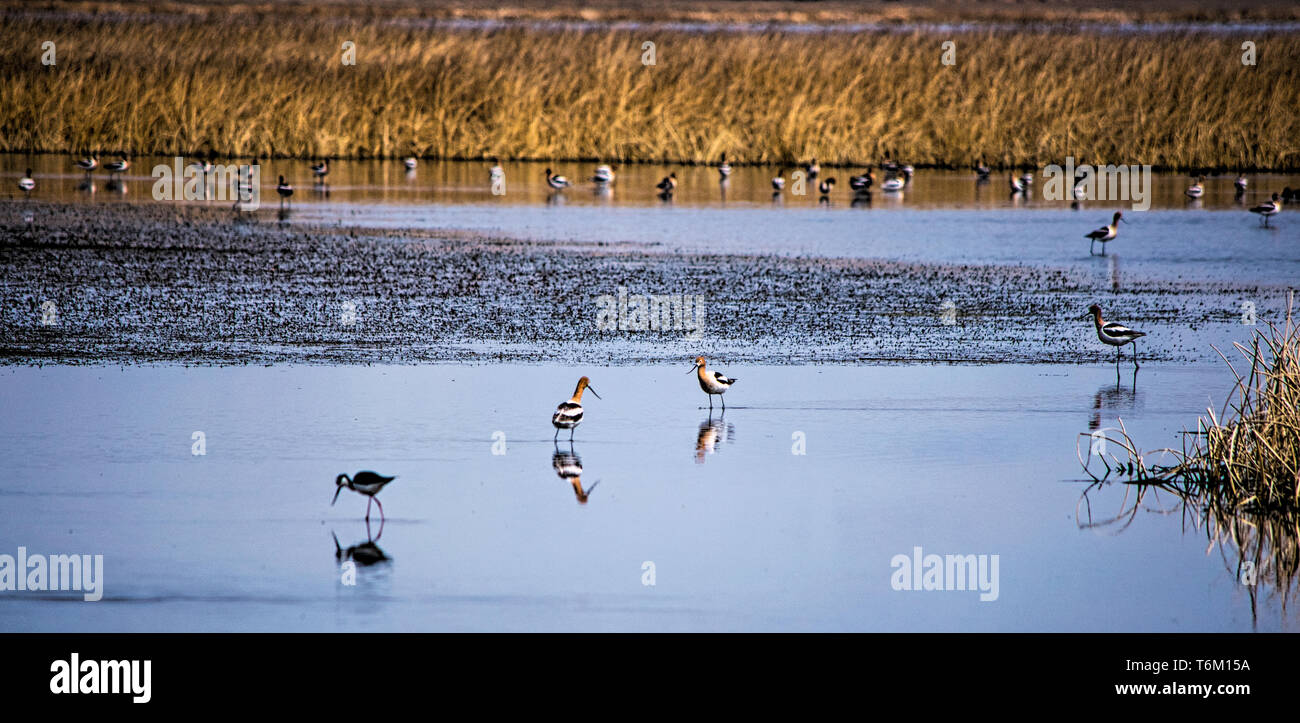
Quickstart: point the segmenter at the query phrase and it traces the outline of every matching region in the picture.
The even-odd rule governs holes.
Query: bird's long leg
[[[1095,255],[1094,251],[1095,249],[1095,239],[1094,239],[1090,241],[1090,256]]]
[[[709,408],[711,412],[713,408],[711,399],[712,395],[707,395],[707,393],[706,393],[709,403]]]
[[[1140,367],[1137,359],[1136,344],[1136,340],[1133,343],[1133,359],[1135,371]]]
[[[365,517],[365,520],[368,522],[370,518],[370,513],[371,503],[375,500],[371,496],[368,500],[367,509]]]
[[[573,440],[574,434],[576,427],[571,427],[570,430],[571,432],[570,437],[570,441],[572,444]]]
[[[555,435],[553,438],[553,440],[558,441],[558,433],[559,429],[557,426],[556,430]]]
[[[381,525],[385,517],[383,509],[382,504],[377,498],[371,498],[379,508],[381,515]]]
[[[720,395],[720,400],[722,405],[722,409],[725,414],[725,397]]]

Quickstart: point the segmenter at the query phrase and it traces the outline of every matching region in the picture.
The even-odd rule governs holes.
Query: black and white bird
[[[779,193],[785,188],[785,180],[783,174],[783,170],[779,170],[777,176],[770,181],[774,192]]]
[[[1100,241],[1103,245],[1103,250],[1102,255],[1105,255],[1105,244],[1113,240],[1118,235],[1118,225],[1122,220],[1122,213],[1117,211],[1114,214],[1110,224],[1094,230],[1084,236],[1090,239],[1090,255],[1093,255],[1093,250],[1096,243]]]
[[[338,541],[337,536],[331,532],[336,548],[336,558],[340,561],[351,560],[361,567],[364,567],[391,560],[377,544],[375,540],[368,539],[367,541],[343,549]]]
[[[417,158],[413,157],[408,157],[403,160],[404,167],[408,170],[415,170],[418,164]]]
[[[833,176],[824,180],[819,183],[819,189],[822,199],[827,198],[836,184],[836,180]]]
[[[1251,212],[1260,215],[1264,226],[1267,227],[1270,218],[1280,212],[1283,202],[1278,193],[1273,193],[1271,200],[1260,204],[1250,209]]]
[[[578,382],[573,396],[558,406],[552,418],[552,424],[556,428],[555,439],[558,439],[558,432],[562,429],[570,430],[570,440],[573,440],[573,430],[583,421],[583,409],[581,402],[584,390],[590,389],[597,398],[601,397],[590,385],[588,377],[584,376]]]
[[[330,505],[335,504],[342,490],[346,488],[367,496],[368,500],[365,520],[369,520],[371,502],[378,505],[382,518],[384,514],[383,508],[376,496],[387,484],[394,480],[396,476],[383,476],[371,471],[360,471],[354,477],[350,477],[346,474],[340,474],[336,479],[336,493]]]
[[[820,171],[820,167],[815,158],[813,158],[810,163],[806,164],[805,169],[809,179],[818,178]]]
[[[598,485],[599,481],[587,489],[583,488],[581,477],[583,470],[582,462],[579,456],[571,450],[567,452],[562,451],[557,448],[552,458],[553,468],[558,477],[570,483],[574,491],[578,504],[587,504],[590,495]]]
[[[547,168],[545,171],[546,175],[546,182],[552,189],[561,190],[570,186],[571,184],[567,178],[561,175],[556,175],[552,173],[551,169]]]
[[[729,163],[727,162],[725,153],[720,157],[720,164],[717,168],[720,176],[720,180],[724,181],[731,175],[732,169]]]
[[[130,168],[130,163],[126,155],[122,155],[119,160],[104,164],[103,168],[110,173],[110,177],[114,175],[122,174]]]
[[[1248,181],[1244,174],[1239,173],[1234,182],[1235,191],[1237,196],[1243,196],[1248,186]]]
[[[32,169],[27,168],[24,176],[20,178],[17,184],[18,188],[24,192],[28,198],[30,197],[30,193],[34,190],[36,185],[34,180],[32,177]]]
[[[489,180],[493,182],[504,180],[505,176],[504,170],[500,164],[499,159],[493,158],[493,165],[489,171]]]
[[[321,162],[310,167],[310,169],[313,175],[318,182],[322,182],[329,172],[329,159],[327,158]]]
[[[719,372],[709,372],[706,368],[706,359],[702,356],[695,358],[695,364],[691,371],[696,371],[701,389],[708,395],[710,411],[712,407],[712,395],[722,395],[738,380],[726,376]],[[725,412],[725,399],[722,399],[722,407]]]
[[[1023,193],[1026,189],[1021,179],[1017,177],[1013,174],[1009,174],[1009,187],[1012,194]]]
[[[1097,304],[1092,304],[1088,310],[1094,322],[1098,338],[1105,344],[1115,347],[1117,351],[1116,361],[1117,369],[1120,358],[1120,347],[1130,343],[1134,344],[1133,355],[1134,369],[1139,368],[1136,353],[1136,339],[1147,335],[1143,332],[1137,331],[1115,322],[1106,323],[1103,319],[1101,309]]]
[[[1199,176],[1196,182],[1190,186],[1185,191],[1185,195],[1190,199],[1198,199],[1202,197],[1204,192],[1203,184],[1204,178],[1203,176]]]
[[[875,180],[871,167],[868,167],[863,174],[851,177],[849,181],[850,188],[857,192],[869,191]]]
[[[671,198],[674,195],[678,182],[674,171],[661,180],[656,186],[659,192],[659,197],[666,200]]]
[[[278,184],[276,188],[278,195],[280,196],[282,205],[293,195],[294,191],[293,186],[285,181],[284,176],[280,174]]]
[[[591,179],[593,183],[604,185],[612,184],[615,179],[615,172],[613,166],[609,165],[601,165],[596,168]]]
[[[975,172],[980,180],[984,180],[988,178],[992,170],[987,166],[982,158],[974,167]]]
[[[98,156],[91,155],[75,161],[75,164],[77,168],[85,172],[88,178],[91,173],[99,167]]]

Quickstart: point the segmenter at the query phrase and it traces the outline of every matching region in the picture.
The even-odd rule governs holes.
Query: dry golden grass
[[[130,22],[83,20],[16,12],[0,26],[0,151],[164,153],[314,157],[428,156],[705,162],[725,153],[738,162],[787,162],[815,157],[827,164],[858,164],[892,156],[917,165],[966,166],[980,156],[995,165],[1032,166],[1073,156],[1088,162],[1148,163],[1161,168],[1292,169],[1300,167],[1300,36],[1260,35],[1257,67],[1241,66],[1241,38],[1215,35],[1050,35],[1034,33],[896,34],[707,34],[672,32],[549,32],[517,29],[492,32],[455,32],[305,15],[288,22],[273,13],[197,14],[191,19],[133,17]],[[57,42],[58,65],[39,65],[39,42]],[[957,41],[957,66],[942,66],[940,42]],[[357,66],[340,64],[342,41],[357,43]],[[642,66],[642,41],[657,43],[657,65]]]

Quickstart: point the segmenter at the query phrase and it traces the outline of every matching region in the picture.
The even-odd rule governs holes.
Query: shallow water
[[[1144,511],[1126,528],[1082,529],[1075,509],[1085,488],[1075,457],[1075,436],[1122,420],[1146,447],[1169,445],[1229,380],[1217,365],[1147,365],[1117,390],[1111,366],[741,366],[722,369],[738,378],[725,416],[708,412],[696,383],[675,365],[578,369],[543,366],[6,368],[0,374],[7,413],[0,422],[0,452],[8,471],[0,483],[0,552],[104,554],[105,600],[92,603],[29,592],[0,593],[0,630],[1005,630],[1240,631],[1252,629],[1250,598],[1230,562],[1165,498],[1172,514]],[[890,559],[920,546],[925,553],[999,555],[999,598],[983,603],[975,591],[895,591]],[[399,476],[381,495],[388,517],[377,543],[391,561],[357,569],[356,586],[343,585],[331,533],[346,547],[367,541],[362,497],[347,491],[331,508],[334,475],[360,468]],[[549,413],[584,372],[603,398],[586,397],[587,420],[575,433],[585,505],[569,481],[556,476]],[[1296,621],[1261,584],[1258,630],[1296,630]],[[1097,518],[1120,512],[1125,488],[1114,484],[1090,495]],[[206,456],[190,454],[195,430],[206,434]],[[655,565],[655,586],[642,585],[644,562]],[[504,432],[505,455],[493,455],[494,432]],[[806,439],[806,455],[791,454],[797,431]]]

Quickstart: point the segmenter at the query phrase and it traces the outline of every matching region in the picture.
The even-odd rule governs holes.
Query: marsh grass
[[[1149,163],[1158,168],[1299,168],[1300,35],[1258,34],[1258,66],[1241,66],[1240,37],[1210,34],[1084,34],[1059,36],[1033,32],[932,34],[701,33],[648,31],[442,30],[305,15],[287,23],[272,13],[144,17],[121,21],[53,15],[11,14],[0,27],[0,151],[182,154],[213,153],[223,156],[504,158],[712,163],[724,152],[735,162],[784,163],[815,157],[825,164],[852,165],[894,157],[917,165],[966,168],[980,156],[994,166],[1036,166],[1072,155],[1081,162]],[[40,66],[38,45],[45,38],[58,43],[58,65]],[[941,65],[942,41],[957,42],[957,65]],[[342,41],[357,43],[357,65],[341,65]],[[656,42],[657,65],[641,65],[642,42]]]
[[[1212,406],[1197,422],[1196,430],[1185,432],[1182,447],[1142,452],[1120,421],[1118,428],[1104,430],[1107,452],[1098,455],[1092,451],[1093,435],[1085,434],[1077,451],[1081,463],[1098,487],[1114,473],[1129,483],[1118,515],[1094,523],[1087,492],[1081,500],[1080,518],[1090,527],[1130,524],[1152,495],[1160,512],[1159,497],[1163,492],[1182,503],[1181,508],[1200,510],[1192,523],[1204,526],[1210,541],[1225,552],[1225,561],[1236,565],[1237,576],[1247,572],[1282,593],[1284,606],[1300,570],[1300,330],[1293,321],[1294,294],[1290,295],[1284,325],[1257,330],[1250,344],[1233,345],[1246,364],[1240,367],[1223,356],[1236,381],[1222,408],[1216,413]],[[1097,457],[1105,471],[1088,469]]]

